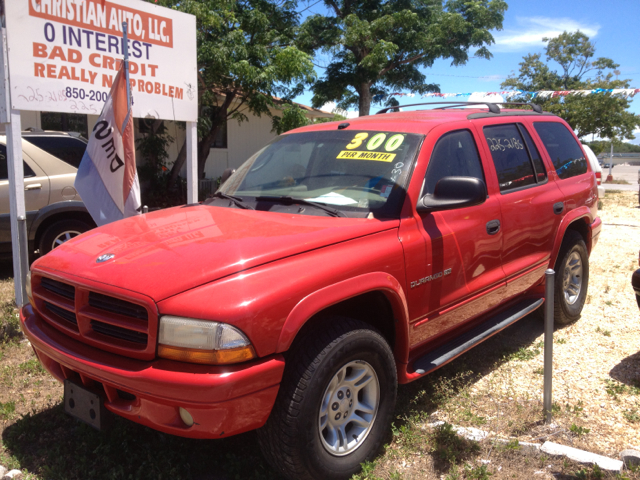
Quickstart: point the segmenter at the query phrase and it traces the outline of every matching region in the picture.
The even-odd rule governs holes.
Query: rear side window
[[[87,144],[83,141],[77,138],[66,136],[25,136],[22,138],[54,156],[79,169],[80,163],[85,152]]]
[[[534,126],[544,145],[553,163],[559,178],[564,179],[583,174],[587,172],[587,163],[582,150],[572,134],[563,124],[555,122],[535,122]]]
[[[8,180],[8,170],[7,159],[6,146],[0,144],[0,181],[4,180]],[[24,178],[33,177],[35,176],[35,172],[23,161]]]
[[[438,141],[434,148],[428,167],[422,195],[433,194],[438,181],[444,177],[451,176],[459,176],[474,177],[484,181],[484,177],[482,168],[475,142],[471,133],[467,130],[461,130],[448,133],[442,136]]]
[[[486,140],[491,152],[492,157],[497,173],[500,191],[505,192],[537,184],[546,181],[546,174],[538,153],[527,131],[523,126],[516,124],[488,126],[483,129]]]

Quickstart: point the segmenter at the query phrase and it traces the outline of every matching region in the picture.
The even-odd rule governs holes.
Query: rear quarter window
[[[565,179],[582,174],[587,173],[587,161],[584,156],[583,151],[572,134],[563,124],[555,122],[534,122],[534,126],[554,165],[556,172],[561,179]]]
[[[65,136],[24,136],[23,139],[31,143],[39,148],[73,166],[79,168],[80,163],[85,152],[87,144],[83,141],[77,138]]]

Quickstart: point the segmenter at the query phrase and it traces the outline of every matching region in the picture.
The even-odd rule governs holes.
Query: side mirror
[[[482,203],[486,200],[487,192],[485,182],[475,177],[450,176],[452,177],[444,177],[438,181],[435,187],[434,193],[426,195],[420,199],[416,208],[418,212],[427,212],[439,210],[446,210],[477,205]]]
[[[224,184],[233,173],[235,173],[236,170],[234,169],[228,168],[226,169],[225,169],[221,177],[220,185]]]

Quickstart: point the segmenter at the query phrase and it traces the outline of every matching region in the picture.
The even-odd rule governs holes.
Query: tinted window
[[[534,126],[544,145],[553,163],[559,178],[564,179],[579,175],[587,172],[587,163],[582,150],[572,134],[563,124],[555,122],[535,122]]]
[[[460,130],[443,135],[438,141],[434,148],[429,164],[423,190],[423,195],[428,194],[433,194],[438,181],[444,177],[451,176],[459,176],[474,177],[484,181],[484,177],[481,164],[473,137],[468,130]]]
[[[8,170],[6,152],[6,145],[0,145],[0,180],[8,180]],[[26,178],[35,176],[35,174],[31,168],[23,161],[24,177]]]
[[[531,157],[538,181],[538,183],[544,182],[547,177],[545,168],[541,159],[538,151],[531,137],[525,127],[518,123],[519,130],[525,140],[525,144],[528,149],[528,152]]]
[[[77,138],[65,136],[50,136],[45,135],[41,136],[24,136],[23,139],[35,145],[50,154],[79,169],[80,163],[85,152],[87,144],[83,141]]]
[[[496,169],[501,192],[537,184],[532,163],[530,159],[527,147],[519,129],[515,124],[485,127],[484,132]]]

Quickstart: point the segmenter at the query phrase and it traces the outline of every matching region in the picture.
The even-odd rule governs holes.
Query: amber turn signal
[[[164,345],[160,344],[158,347],[158,356],[168,359],[191,363],[215,365],[224,365],[238,363],[250,360],[256,358],[255,350],[250,345],[241,347],[219,350],[204,350],[179,347]]]

